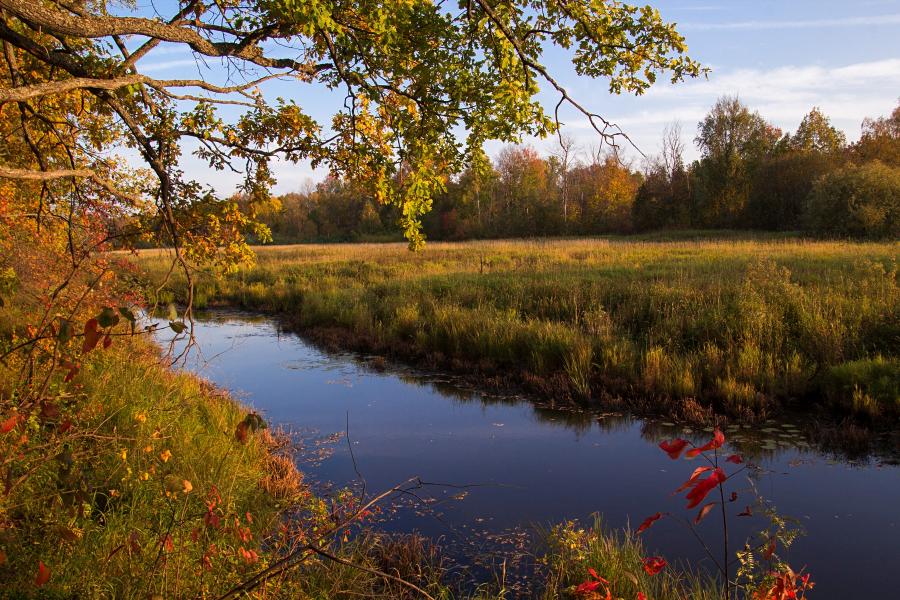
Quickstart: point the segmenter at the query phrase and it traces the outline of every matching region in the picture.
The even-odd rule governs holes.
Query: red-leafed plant
[[[675,490],[675,494],[685,492],[686,509],[700,508],[693,519],[683,519],[669,513],[658,512],[646,518],[635,531],[636,536],[642,534],[662,518],[673,517],[690,529],[718,570],[724,582],[726,598],[739,597],[767,600],[801,599],[814,585],[808,574],[797,573],[776,554],[779,548],[786,549],[800,532],[794,528],[757,494],[751,484],[750,490],[754,496],[753,504],[760,515],[768,518],[769,526],[745,543],[732,559],[728,525],[728,505],[736,502],[740,496],[738,491],[726,492],[726,485],[742,472],[749,469],[758,470],[756,466],[745,462],[740,454],[724,455],[721,451],[726,441],[723,432],[717,428],[709,441],[699,447],[688,440],[678,438],[661,442],[659,446],[672,460],[701,458],[708,463],[694,469],[689,478]],[[723,542],[721,559],[717,559],[695,527],[717,508],[721,516]],[[644,558],[643,567],[648,574],[658,573],[667,563],[660,557]],[[747,504],[736,516],[749,517],[755,513]],[[725,469],[726,463],[738,466],[728,474]]]

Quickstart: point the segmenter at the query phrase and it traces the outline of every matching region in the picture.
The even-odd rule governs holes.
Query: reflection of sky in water
[[[455,388],[447,376],[422,374],[402,368],[380,374],[349,356],[324,354],[293,335],[280,333],[268,320],[234,315],[197,323],[202,358],[193,356],[191,366],[265,415],[270,422],[326,435],[344,430],[348,416],[355,457],[370,490],[382,490],[417,474],[427,481],[455,484],[477,484],[462,501],[448,500],[458,489],[435,487],[427,493],[440,499],[431,517],[404,513],[387,527],[452,537],[473,528],[495,530],[556,522],[600,512],[609,526],[620,527],[660,510],[686,515],[682,498],[670,495],[698,464],[671,461],[654,444],[673,430],[664,424],[540,408],[510,399],[484,399],[471,391]],[[744,438],[748,448],[763,446],[767,471],[757,479],[759,490],[785,514],[798,518],[809,533],[796,542],[790,558],[795,567],[806,565],[818,583],[815,598],[861,597],[891,589],[900,563],[897,512],[900,501],[900,470],[874,460],[858,464],[840,463],[794,444],[799,440],[791,427],[771,424],[726,432],[730,438]],[[645,542],[672,558],[703,559],[702,552],[678,523],[663,520],[647,533]],[[355,478],[346,443],[339,443],[332,458],[315,467],[303,467],[319,478],[342,484]],[[732,519],[732,540],[763,526],[751,519]],[[704,535],[716,536],[718,522],[710,518],[699,527]],[[735,514],[743,507],[744,496],[733,505]]]

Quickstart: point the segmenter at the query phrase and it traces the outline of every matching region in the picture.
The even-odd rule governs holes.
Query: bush
[[[808,223],[811,229],[818,232],[857,237],[900,237],[900,168],[887,166],[877,161],[857,166],[848,166],[826,175],[815,184],[810,195],[808,211]]]
[[[826,374],[823,381],[823,393],[832,405],[843,407],[853,412],[876,417],[885,413],[892,414],[900,414],[900,360],[876,356],[875,358],[852,361],[831,367]]]

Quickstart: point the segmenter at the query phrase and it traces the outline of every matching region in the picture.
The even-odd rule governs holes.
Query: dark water
[[[293,335],[281,333],[275,323],[262,317],[219,313],[198,322],[197,333],[203,357],[194,356],[189,365],[214,382],[229,389],[273,423],[303,433],[309,448],[321,448],[324,456],[303,466],[308,478],[343,485],[357,478],[346,439],[317,446],[314,440],[344,432],[349,420],[349,437],[358,468],[371,492],[386,489],[414,475],[438,484],[416,492],[428,499],[424,505],[398,512],[384,527],[396,531],[417,531],[440,540],[454,552],[493,555],[496,561],[538,527],[575,518],[589,525],[592,513],[600,513],[609,527],[621,527],[661,510],[693,518],[682,497],[671,494],[699,463],[671,460],[656,447],[660,439],[681,435],[709,438],[708,431],[679,432],[672,424],[632,419],[626,416],[555,410],[520,399],[485,396],[460,386],[450,377],[419,372],[391,365],[382,373],[358,356],[326,354]],[[900,469],[894,459],[882,456],[852,461],[813,450],[789,423],[771,423],[725,432],[741,452],[765,469],[752,477],[760,492],[784,514],[797,518],[806,531],[787,555],[794,568],[805,566],[817,583],[812,598],[898,597],[900,573]],[[712,567],[693,537],[673,520],[662,520],[644,535],[646,544],[672,561],[685,560]],[[731,518],[732,541],[765,525],[757,518]],[[716,548],[721,522],[712,516],[698,527]],[[751,498],[737,478],[740,497],[728,510],[736,514]]]

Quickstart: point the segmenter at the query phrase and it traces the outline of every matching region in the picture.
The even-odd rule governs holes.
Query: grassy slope
[[[86,364],[59,415],[46,420],[31,418],[24,433],[55,451],[49,456],[32,456],[25,464],[34,470],[0,505],[7,528],[0,543],[8,560],[0,569],[7,593],[27,595],[32,590],[39,560],[51,570],[50,582],[39,592],[45,597],[76,595],[83,597],[145,598],[150,591],[169,597],[197,595],[202,589],[220,589],[241,575],[225,563],[237,564],[237,541],[202,525],[209,495],[215,485],[221,497],[216,509],[220,515],[256,515],[251,528],[257,535],[272,525],[279,499],[262,486],[270,460],[266,445],[256,438],[240,446],[232,434],[243,415],[239,404],[190,375],[176,373],[159,363],[154,349],[144,342],[121,340],[108,351],[95,353]],[[198,565],[211,542],[220,547],[215,566],[198,578]],[[69,419],[76,425],[62,433],[59,426]],[[166,534],[171,536],[171,548],[163,548]],[[191,540],[191,533],[199,527],[199,539]],[[1,442],[14,443],[10,432]],[[243,545],[253,549],[257,540]]]
[[[784,238],[681,239],[673,235],[663,241],[640,239],[477,242],[429,245],[422,253],[410,254],[400,245],[287,246],[260,249],[258,266],[224,280],[200,280],[198,302],[218,301],[284,314],[301,328],[335,328],[352,334],[344,342],[493,374],[510,373],[553,396],[585,397],[613,393],[677,412],[694,404],[670,401],[696,398],[736,414],[763,413],[783,399],[826,399],[832,404],[873,416],[898,413],[900,372],[900,294],[897,283],[898,243],[815,242]],[[164,270],[165,259],[148,255],[144,261],[152,278]]]

